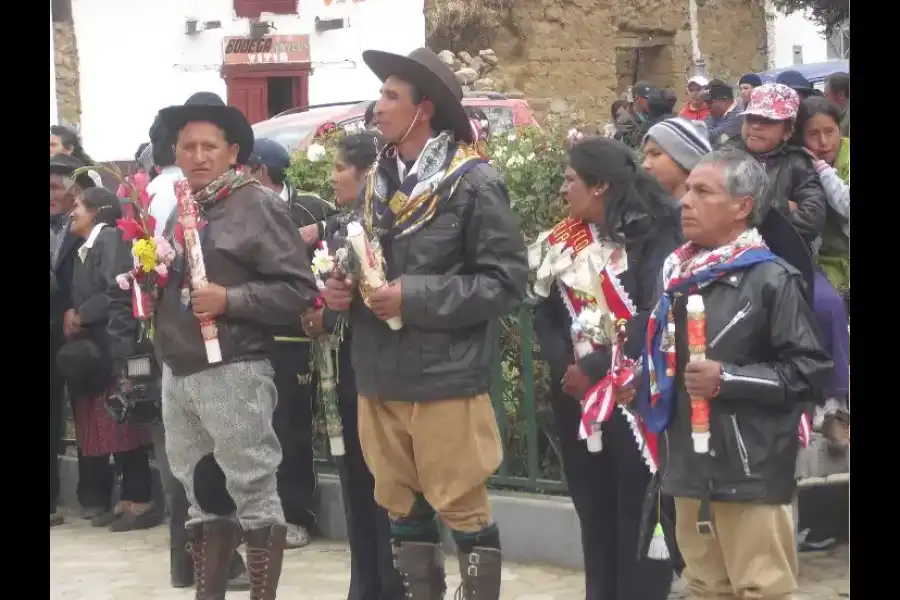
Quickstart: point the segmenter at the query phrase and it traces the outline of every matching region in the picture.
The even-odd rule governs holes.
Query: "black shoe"
[[[58,513],[50,513],[50,527],[58,526],[64,523],[64,519],[62,515]]]
[[[120,517],[112,521],[109,525],[108,529],[112,532],[125,532],[153,528],[161,523],[161,516],[152,509],[140,514],[128,512],[123,513]]]

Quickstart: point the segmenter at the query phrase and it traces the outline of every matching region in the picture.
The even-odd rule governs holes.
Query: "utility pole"
[[[700,39],[698,9],[698,3],[705,4],[705,0],[689,0],[689,18],[692,46],[692,76],[698,75],[708,77],[706,60],[702,55],[700,51]]]

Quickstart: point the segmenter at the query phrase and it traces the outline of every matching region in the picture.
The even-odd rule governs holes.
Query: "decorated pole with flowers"
[[[175,252],[162,236],[154,236],[155,219],[147,212],[152,198],[145,190],[149,181],[147,174],[141,171],[131,176],[125,176],[115,164],[79,168],[73,174],[73,178],[92,168],[108,172],[120,182],[116,194],[122,200],[124,217],[117,220],[116,226],[122,233],[122,240],[132,243],[131,250],[134,261],[132,270],[118,275],[115,280],[121,289],[132,291],[133,316],[143,322],[149,321],[153,314],[155,301],[161,288],[165,287],[168,281],[168,269],[175,257]]]
[[[174,187],[178,204],[179,220],[184,236],[184,250],[190,272],[190,287],[195,290],[200,289],[208,285],[198,228],[199,210],[187,180],[175,182]],[[200,326],[208,362],[213,365],[222,361],[221,349],[218,338],[218,330],[214,319],[200,320]]]
[[[325,333],[313,339],[313,349],[314,361],[319,374],[320,398],[323,408],[331,456],[338,457],[345,455],[342,424],[340,416],[336,388],[337,375],[334,362],[340,346],[342,322],[338,322],[337,331]],[[312,267],[319,290],[324,290],[325,282],[336,271],[342,273],[345,268],[347,257],[347,249],[341,248],[332,257],[325,242],[320,242],[319,246],[314,252]],[[316,308],[321,309],[324,305],[324,299],[320,296],[316,302]]]
[[[361,284],[370,290],[374,291],[386,285],[384,270],[380,256],[376,253],[366,235],[363,226],[354,221],[347,224],[347,243],[353,250],[360,264]],[[395,331],[400,330],[403,325],[402,318],[398,316],[386,320],[389,327]]]

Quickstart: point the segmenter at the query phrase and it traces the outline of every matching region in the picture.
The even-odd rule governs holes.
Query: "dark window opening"
[[[293,100],[293,78],[289,77],[269,77],[267,80],[267,88],[268,116],[272,117],[294,107]]]

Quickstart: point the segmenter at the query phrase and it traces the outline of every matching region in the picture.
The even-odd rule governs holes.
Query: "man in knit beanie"
[[[643,138],[644,169],[655,177],[673,198],[680,199],[686,191],[685,182],[691,171],[704,155],[712,151],[705,124],[700,121],[693,121],[679,117],[664,120],[652,126]]]
[[[754,88],[762,85],[762,78],[757,73],[750,73],[742,76],[739,81],[739,87],[742,109],[748,105],[751,93]]]

